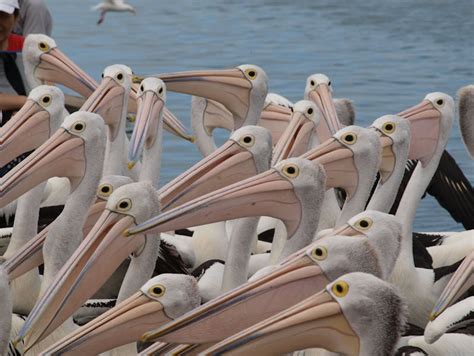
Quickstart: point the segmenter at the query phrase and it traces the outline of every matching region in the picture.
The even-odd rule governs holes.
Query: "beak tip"
[[[127,165],[128,169],[128,170],[132,170],[134,167],[136,163],[137,162],[131,161],[130,162],[129,161]]]
[[[135,123],[136,121],[136,115],[130,114],[127,117],[128,121],[132,123]]]
[[[131,236],[132,234],[127,228],[123,233],[124,236],[127,237]]]

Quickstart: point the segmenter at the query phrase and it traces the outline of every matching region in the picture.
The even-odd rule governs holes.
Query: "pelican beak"
[[[86,163],[85,156],[85,148],[83,139],[72,134],[63,128],[61,128],[24,160],[5,175],[0,181],[0,206],[4,206],[17,198],[34,187],[52,177],[68,177],[71,182],[71,190],[74,190],[84,175]]]
[[[323,289],[329,282],[319,266],[305,253],[300,253],[270,273],[254,281],[243,285],[189,312],[181,317],[157,330],[146,333],[143,337],[143,341],[152,341],[158,339],[165,342],[172,343],[200,344],[220,341],[275,314],[280,312]]]
[[[297,157],[307,152],[312,136],[313,131],[315,128],[315,123],[302,112],[294,112],[290,122],[274,149],[272,157],[272,166],[283,160],[292,157]]]
[[[9,281],[13,280],[44,263],[42,251],[44,242],[49,230],[49,226],[44,229],[28,242],[5,262],[4,267],[8,275]],[[96,203],[90,208],[89,213],[83,228],[83,235],[86,236],[95,224],[105,208],[106,202],[101,201]]]
[[[0,167],[4,166],[14,159],[22,154],[35,149],[45,142],[50,137],[50,127],[49,123],[50,117],[49,111],[44,110],[38,103],[28,99],[21,109],[16,113],[14,117],[5,124],[0,130]]]
[[[362,233],[350,225],[349,224],[345,224],[331,233],[332,236],[340,235],[347,236],[354,236],[363,235]]]
[[[130,169],[140,160],[144,147],[150,148],[156,140],[164,106],[164,102],[152,91],[146,91],[137,99],[138,109],[136,124],[134,128],[130,143],[128,155],[128,165]]]
[[[257,174],[257,168],[255,164],[253,154],[240,144],[233,140],[228,140],[225,144],[166,185],[160,189],[158,193],[163,211],[171,209],[210,192],[248,178]]]
[[[317,128],[317,135],[319,139],[319,142],[323,142],[327,140],[332,137],[335,133],[344,127],[339,121],[333,101],[331,92],[327,84],[319,84],[316,88],[308,93],[309,100],[313,101],[319,107],[323,114],[323,120],[320,120],[319,124]]]
[[[125,238],[122,233],[124,229],[128,228],[135,223],[131,216],[119,214],[106,209],[90,232],[67,262],[61,269],[55,279],[35,306],[29,315],[17,338],[25,340],[25,349],[29,349],[46,337],[58,327],[69,317],[102,286],[120,264],[131,253],[138,250],[144,243],[146,238],[142,235],[131,238]]]
[[[453,304],[474,285],[473,264],[474,256],[474,252],[471,252],[464,260],[453,275],[443,291],[430,315],[430,320],[433,321],[447,308]]]
[[[250,106],[250,93],[252,86],[250,81],[239,68],[224,70],[213,70],[191,71],[158,75],[165,83],[168,90],[181,93],[198,96],[217,101],[225,106],[234,116],[234,121],[233,130],[240,128],[244,123],[246,117]]]
[[[124,232],[126,236],[147,232],[156,233],[232,219],[254,216],[270,216],[282,220],[287,229],[288,236],[292,236],[300,221],[301,215],[301,207],[300,202],[295,193],[292,184],[273,168],[265,172],[210,193],[157,216]]]
[[[323,348],[332,352],[344,354],[354,354],[354,350],[360,350],[360,341],[358,336],[347,321],[339,304],[326,290],[312,296],[280,313],[229,338],[213,346],[204,352],[204,354],[222,354],[229,353],[237,355],[255,354],[262,355],[284,354],[297,350],[312,348]]]
[[[124,88],[116,82],[113,78],[105,77],[99,86],[89,97],[83,105],[80,110],[99,114],[104,120],[111,131],[111,139],[114,140],[119,132],[121,114],[126,93]]]
[[[171,111],[164,106],[163,115],[163,128],[167,131],[176,136],[189,142],[194,143],[195,141],[195,137],[189,133],[187,129]]]
[[[44,352],[46,354],[59,354],[64,355],[73,354],[96,355],[119,346],[138,341],[143,333],[166,323],[172,321],[165,313],[164,309],[161,303],[146,296],[143,292],[139,291],[130,297],[90,322],[71,333]]]
[[[397,115],[405,118],[410,121],[411,130],[411,136],[409,154],[409,159],[420,160],[424,168],[430,161],[436,149],[440,134],[440,130],[441,112],[437,110],[429,100],[423,100],[421,103],[401,112]]]
[[[272,136],[272,145],[275,146],[280,139],[280,138],[287,128],[292,118],[292,109],[282,106],[269,103],[262,111],[258,125],[263,127],[269,130]]]
[[[63,53],[58,48],[54,48],[49,51],[41,55],[39,64],[36,66],[34,74],[43,84],[51,83],[55,83],[63,85],[87,98],[97,88],[98,84],[86,73],[73,62]]]
[[[326,173],[326,187],[327,189],[336,187],[343,188],[346,192],[348,199],[354,194],[358,183],[358,172],[354,160],[354,154],[352,150],[342,144],[336,138],[331,138],[303,155],[302,157],[319,163],[324,166]]]
[[[382,183],[385,183],[390,177],[395,167],[396,159],[395,155],[393,151],[393,139],[386,135],[380,130],[378,128],[372,127],[378,134],[380,139],[382,150],[381,155],[382,155],[379,168],[380,178]]]

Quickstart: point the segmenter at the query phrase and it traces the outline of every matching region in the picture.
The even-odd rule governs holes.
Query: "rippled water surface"
[[[474,2],[470,0],[447,1],[431,0],[390,2],[377,0],[353,1],[302,1],[264,0],[242,1],[181,0],[167,1],[146,0],[128,1],[137,8],[137,16],[126,14],[108,14],[102,27],[96,25],[98,14],[88,10],[96,1],[78,1],[48,0],[54,19],[53,36],[62,50],[91,75],[98,79],[104,67],[110,64],[121,63],[131,66],[136,73],[148,74],[193,69],[232,67],[244,63],[256,64],[264,68],[270,79],[270,91],[279,93],[294,101],[302,99],[306,78],[309,74],[320,72],[327,74],[332,80],[335,96],[353,99],[357,110],[356,123],[366,126],[382,114],[397,112],[418,102],[429,92],[442,91],[454,96],[459,87],[473,82],[474,39],[471,32],[474,27]],[[200,155],[193,145],[181,141],[167,134],[162,165],[162,182],[166,182],[200,159]],[[417,212],[416,229],[432,231],[461,229],[433,199],[425,198]],[[457,122],[453,129],[448,147],[470,180],[474,182],[474,166],[467,154],[460,138]],[[169,93],[168,106],[189,128],[190,97]]]

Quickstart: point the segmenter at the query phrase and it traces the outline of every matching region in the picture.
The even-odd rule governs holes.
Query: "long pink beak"
[[[34,74],[35,74],[36,78],[43,82],[43,84],[51,83],[55,83],[63,85],[71,89],[85,97],[89,97],[99,84],[73,62],[61,51],[57,48],[54,48],[47,52],[41,55],[39,64],[36,66]]]
[[[50,114],[34,101],[29,99],[17,113],[4,126],[0,128],[0,167],[2,167],[18,156],[35,149],[45,142],[50,137]]]
[[[397,115],[405,118],[410,121],[411,131],[410,149],[409,154],[409,159],[413,159],[420,160],[424,168],[430,161],[436,149],[440,134],[441,112],[437,110],[431,102],[427,100],[423,100],[420,104],[416,105],[397,114]]]
[[[319,108],[322,112],[325,120],[321,120],[317,128],[317,134],[320,142],[324,142],[330,138],[338,131],[344,127],[340,122],[337,116],[336,110],[334,104],[331,92],[328,85],[324,84],[319,84],[316,88],[308,93],[308,99],[313,101]]]
[[[289,108],[278,105],[272,104],[268,104],[262,111],[258,125],[265,128],[269,130],[272,136],[272,145],[275,146],[287,128],[291,121],[292,117],[292,112]]]
[[[167,316],[161,303],[148,297],[143,292],[139,291],[110,310],[78,329],[44,351],[45,355],[55,354],[68,355],[96,355],[119,346],[138,341],[143,333],[173,320]]]
[[[170,343],[198,344],[218,342],[287,308],[323,289],[329,281],[317,264],[303,252],[269,274],[252,282],[243,285],[197,308],[159,329],[155,331],[144,334],[143,341],[149,341],[158,340]],[[232,319],[232,323],[227,322]]]
[[[358,355],[360,348],[360,340],[346,319],[340,306],[334,298],[326,291],[322,291],[289,308],[284,311],[261,322],[219,343],[204,351],[203,354],[218,354],[229,353],[233,355],[246,355],[250,354],[261,355],[268,355],[283,354],[298,350],[310,348],[323,348],[335,352],[350,355]]]
[[[17,198],[32,188],[52,177],[68,177],[71,182],[71,188],[75,189],[84,175],[86,162],[85,160],[84,141],[80,138],[71,134],[61,127],[60,129],[23,161],[0,180],[0,206],[4,206]]]

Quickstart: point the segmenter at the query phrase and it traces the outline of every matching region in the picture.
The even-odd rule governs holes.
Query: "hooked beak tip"
[[[136,121],[136,115],[130,114],[127,117],[128,121],[132,123],[135,123]]]
[[[136,84],[140,84],[143,80],[145,78],[140,76],[134,75],[132,75],[132,82]]]
[[[132,170],[134,167],[136,163],[137,162],[128,162],[127,166],[128,168],[128,170]]]
[[[127,228],[125,231],[124,229],[123,235],[126,237],[128,237],[132,235],[132,234]]]
[[[196,141],[196,136],[192,135],[193,136],[189,136],[188,140],[192,143],[194,144]]]

